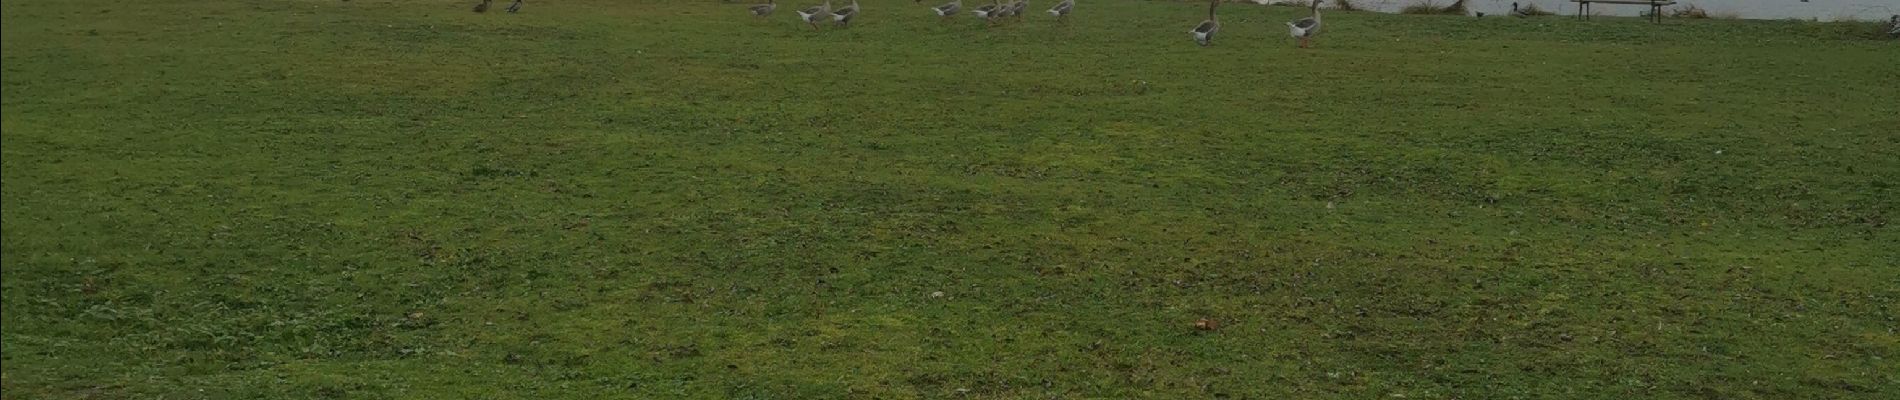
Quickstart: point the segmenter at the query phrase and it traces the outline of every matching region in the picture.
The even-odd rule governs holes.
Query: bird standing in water
[[[1220,26],[1216,13],[1216,9],[1221,0],[1211,0],[1209,9],[1208,19],[1199,24],[1190,32],[1195,42],[1201,46],[1207,46],[1211,45],[1212,41]]]

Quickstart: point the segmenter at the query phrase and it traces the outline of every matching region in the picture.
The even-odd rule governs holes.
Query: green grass
[[[1900,395],[1900,234],[1896,234],[1900,141],[1891,88],[1900,87],[1900,47],[1861,38],[1867,24],[1702,20],[1449,18],[1332,12],[1316,49],[1295,49],[1283,26],[1306,9],[1226,5],[1217,46],[1197,48],[1185,32],[1204,16],[1205,3],[1083,0],[1066,26],[1038,14],[992,29],[966,17],[942,24],[909,0],[868,0],[856,28],[813,32],[788,13],[756,21],[738,4],[654,0],[529,2],[521,15],[470,13],[468,1],[183,1],[23,0],[0,3],[3,26],[4,398],[1114,398],[1703,399],[1892,398]],[[1221,320],[1220,331],[1194,331],[1197,318]]]

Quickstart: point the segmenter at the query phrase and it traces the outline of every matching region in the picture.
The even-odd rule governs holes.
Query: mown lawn
[[[521,15],[469,13],[473,1],[196,1],[11,0],[3,11],[3,391],[3,398],[692,398],[1761,399],[1900,398],[1900,100],[1900,45],[1864,37],[1871,25],[1779,21],[1577,20],[1329,13],[1317,49],[1295,50],[1282,25],[1304,9],[1227,4],[1215,47],[1194,47],[1185,32],[1204,17],[1204,3],[1083,0],[1067,25],[1039,13],[996,28],[965,17],[944,23],[910,0],[869,0],[853,29],[814,31],[796,21],[789,2],[770,20],[751,19],[737,2],[602,0],[529,1]]]

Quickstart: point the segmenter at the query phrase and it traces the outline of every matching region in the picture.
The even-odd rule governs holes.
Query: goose
[[[992,4],[983,5],[979,6],[973,10],[973,15],[988,20],[992,20],[997,17],[1002,6],[995,1],[997,0],[992,0]]]
[[[1028,6],[1027,0],[1017,0],[1009,6],[1008,16],[1015,17],[1019,19]]]
[[[1202,46],[1207,46],[1211,45],[1212,40],[1219,29],[1220,25],[1215,11],[1221,0],[1211,0],[1210,3],[1208,19],[1199,24],[1190,32],[1197,43]]]
[[[478,13],[482,13],[486,12],[489,8],[493,0],[484,0],[473,8],[473,12]]]
[[[817,20],[826,15],[830,15],[831,4],[830,0],[826,0],[824,4],[820,6],[814,6],[795,11],[799,15],[801,19],[811,25],[815,30],[818,29]]]
[[[1063,0],[1047,11],[1059,20],[1064,19],[1073,10],[1074,0]]]
[[[510,6],[506,8],[506,12],[511,13],[516,13],[520,10],[524,0],[514,0]]]
[[[1512,9],[1510,13],[1512,16],[1521,18],[1529,16],[1528,9],[1522,9],[1519,7],[1519,3],[1514,2],[1512,5]]]
[[[770,15],[775,11],[776,7],[775,0],[768,0],[768,3],[755,5],[749,7],[750,12],[756,16],[761,17],[765,17]]]
[[[991,11],[990,14],[992,18],[1002,18],[1011,16],[1013,8],[1013,2],[1008,4],[1000,4]]]
[[[834,12],[833,16],[835,24],[842,27],[846,27],[859,12],[859,6],[857,0],[853,0],[852,5],[841,8]]]
[[[1290,35],[1299,40],[1299,47],[1305,48],[1309,46],[1310,38],[1318,33],[1321,27],[1321,17],[1318,7],[1319,3],[1318,0],[1314,0],[1311,7],[1313,15],[1310,17],[1301,19],[1287,23]]]
[[[939,16],[945,18],[949,18],[955,16],[961,8],[962,4],[962,0],[953,0],[953,1],[939,6],[933,7],[933,11]]]
[[[1900,15],[1895,15],[1890,17],[1889,25],[1890,25],[1888,34],[1891,36],[1900,36]]]

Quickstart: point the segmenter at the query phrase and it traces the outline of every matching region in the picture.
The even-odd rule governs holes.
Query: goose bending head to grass
[[[1212,44],[1212,41],[1220,26],[1216,13],[1216,8],[1220,4],[1220,0],[1211,0],[1208,12],[1208,19],[1202,22],[1193,29],[1190,32],[1195,42],[1201,46],[1208,46]]]
[[[811,25],[815,30],[818,29],[817,21],[825,16],[831,15],[830,11],[831,7],[830,0],[827,0],[823,5],[810,7],[796,11],[799,15],[801,19]]]
[[[473,8],[473,12],[478,13],[483,13],[487,11],[490,7],[492,0],[483,0]]]
[[[766,17],[772,14],[776,8],[775,0],[768,0],[768,3],[755,5],[749,7],[750,12],[754,15],[760,17]]]
[[[1299,47],[1304,48],[1309,47],[1311,37],[1317,35],[1322,25],[1320,12],[1318,6],[1320,1],[1314,0],[1311,7],[1312,12],[1312,16],[1287,23],[1290,36],[1299,40]]]
[[[1001,14],[1003,6],[996,2],[996,0],[992,0],[993,3],[979,6],[972,11],[973,15],[992,22]]]
[[[847,26],[851,25],[851,18],[858,18],[858,0],[851,0],[851,4],[831,13],[831,21],[836,23],[840,26]]]
[[[933,7],[933,11],[939,16],[945,18],[949,18],[955,16],[960,10],[962,6],[962,0],[954,0],[939,6]]]
[[[523,0],[514,0],[505,10],[506,12],[511,13],[517,13],[521,8],[523,4]]]
[[[1074,0],[1063,0],[1047,11],[1059,20],[1065,19],[1068,14],[1072,11],[1074,4]]]
[[[1026,11],[1028,4],[1026,0],[1016,0],[1009,6],[1008,16],[1020,18],[1024,11]]]

